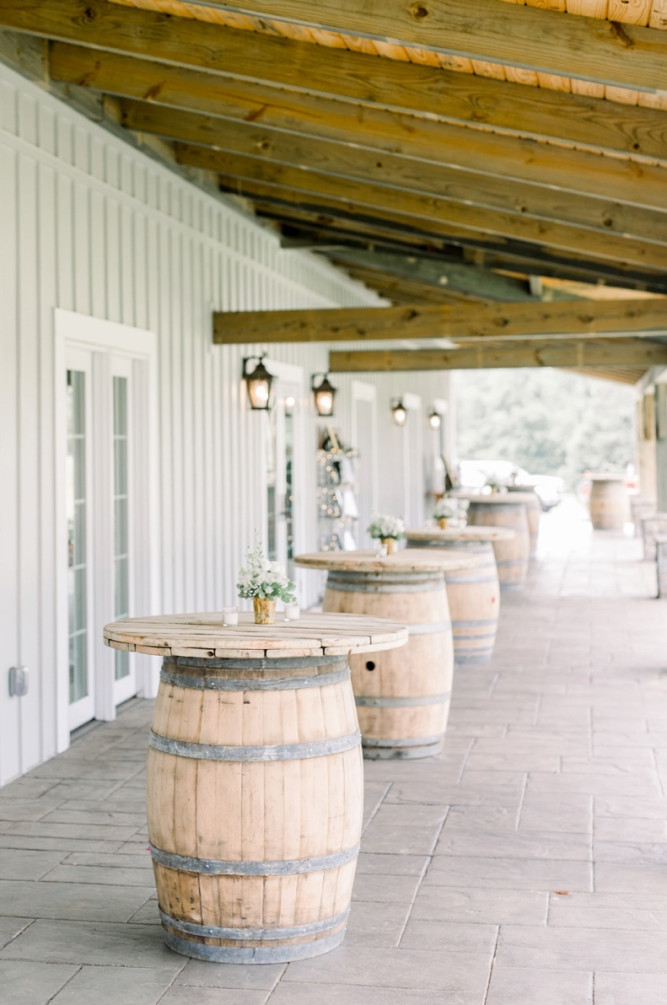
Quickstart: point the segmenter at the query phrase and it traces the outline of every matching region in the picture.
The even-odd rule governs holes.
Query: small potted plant
[[[237,586],[239,598],[252,598],[253,604],[255,624],[274,624],[276,600],[281,599],[287,604],[296,603],[295,583],[288,578],[279,563],[267,561],[258,534],[256,534],[255,547],[247,550],[245,564],[239,571]]]
[[[490,490],[492,494],[498,494],[505,485],[497,478],[492,476],[487,479],[485,484]]]
[[[433,513],[433,518],[437,521],[440,528],[445,529],[448,524],[448,520],[453,519],[457,516],[458,510],[458,506],[455,500],[444,496],[436,501]]]
[[[403,537],[405,529],[403,520],[401,518],[386,514],[380,514],[373,512],[371,522],[367,530],[370,534],[372,538],[379,539],[385,549],[387,554],[392,554],[396,549],[396,544],[399,538]]]

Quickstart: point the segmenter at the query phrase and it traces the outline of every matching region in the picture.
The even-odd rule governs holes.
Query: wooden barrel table
[[[442,529],[435,527],[405,531],[409,548],[440,547],[448,551],[457,550],[476,557],[479,561],[475,569],[448,569],[444,572],[452,624],[455,665],[488,661],[492,656],[497,630],[500,607],[500,589],[494,547],[495,542],[511,540],[515,532],[501,527],[467,526]]]
[[[434,550],[404,550],[381,558],[374,551],[330,552],[296,556],[295,563],[308,568],[329,570],[322,609],[328,611],[391,617],[408,625],[409,641],[400,653],[385,652],[378,657],[351,656],[352,683],[362,737],[362,749],[366,759],[427,757],[440,751],[444,738],[450,704],[454,663],[452,629],[444,575],[446,569],[474,568],[477,558],[459,553],[436,554]]]
[[[629,503],[624,474],[591,474],[591,487],[589,501],[589,509],[591,522],[594,529],[607,530],[622,530],[625,524],[629,519]]]
[[[524,493],[501,493],[479,496],[469,496],[468,524],[472,526],[497,526],[513,530],[514,534],[513,538],[493,542],[501,590],[518,590],[524,587],[528,569],[530,553],[530,538]]]
[[[174,951],[207,961],[257,963],[286,962],[325,953],[342,942],[349,909],[362,822],[363,774],[359,731],[347,659],[349,653],[374,652],[401,645],[408,639],[406,626],[385,620],[343,615],[303,615],[299,620],[261,627],[252,623],[252,615],[241,614],[239,626],[221,628],[221,613],[126,619],[104,627],[105,641],[115,648],[163,655],[163,666],[149,745],[147,772],[148,831],[165,942]]]

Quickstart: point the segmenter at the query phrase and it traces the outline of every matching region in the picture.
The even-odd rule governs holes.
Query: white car
[[[547,511],[560,503],[565,493],[565,487],[563,479],[557,476],[531,474],[512,462],[503,460],[461,460],[458,465],[459,475],[459,483],[462,488],[470,488],[481,489],[491,480],[503,485],[524,486],[534,489],[539,498],[543,510]]]

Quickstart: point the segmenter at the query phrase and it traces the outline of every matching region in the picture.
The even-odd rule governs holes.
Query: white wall
[[[372,304],[378,299],[312,255],[282,251],[276,238],[231,207],[205,194],[7,68],[0,66],[0,183],[2,194],[0,287],[3,321],[0,331],[0,407],[2,492],[0,498],[0,784],[53,755],[58,748],[56,653],[59,526],[55,523],[56,463],[55,420],[58,379],[54,351],[54,310],[59,308],[155,332],[157,339],[157,506],[154,513],[158,576],[153,591],[156,611],[212,610],[234,595],[235,574],[255,528],[265,523],[261,414],[250,414],[244,404],[240,377],[242,356],[256,352],[258,347],[214,347],[211,343],[211,311],[219,310]],[[301,367],[304,377],[300,407],[307,415],[298,446],[304,485],[315,486],[315,426],[309,392],[310,374],[327,368],[327,346],[273,347],[267,357]],[[298,527],[297,549],[312,547],[315,540],[314,494],[304,501]],[[27,665],[31,682],[25,698],[8,697],[7,679],[10,666]]]

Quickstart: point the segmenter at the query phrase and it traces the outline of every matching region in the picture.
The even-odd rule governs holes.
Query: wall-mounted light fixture
[[[394,423],[399,426],[404,426],[407,418],[407,410],[403,403],[403,399],[399,398],[393,400],[391,404],[391,409]]]
[[[441,426],[442,418],[440,413],[433,408],[428,415],[428,422],[430,427],[435,430],[439,429]]]
[[[315,407],[319,416],[327,417],[334,415],[334,406],[337,390],[330,382],[328,378],[328,373],[324,374],[314,374],[311,379],[311,388],[313,392]],[[320,382],[316,383],[317,379],[321,378]]]
[[[249,357],[243,358],[243,378],[246,382],[249,401],[252,410],[269,410],[271,406],[271,387],[274,376],[266,368],[263,362],[264,354],[260,356]],[[249,372],[248,364],[257,361],[257,365]]]
[[[284,405],[285,415],[289,416],[293,415],[296,403],[296,399],[292,395],[288,395],[284,400]]]

